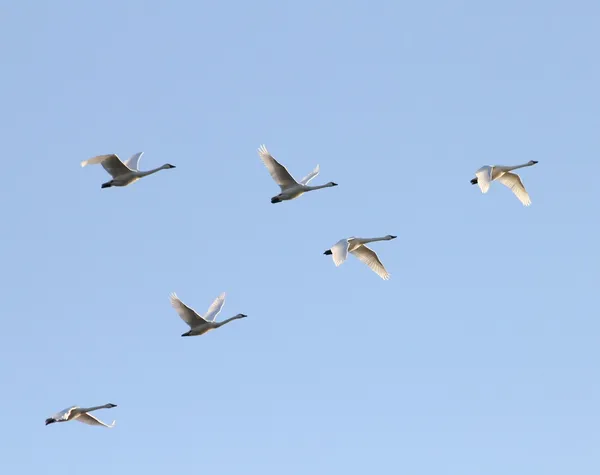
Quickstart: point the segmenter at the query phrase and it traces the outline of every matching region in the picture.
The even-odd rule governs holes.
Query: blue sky
[[[598,474],[600,467],[597,292],[599,268],[598,188],[593,177],[600,147],[600,67],[597,60],[599,5],[592,1],[420,2],[256,2],[61,1],[4,3],[0,17],[3,154],[0,199],[2,204],[0,376],[3,408],[0,468],[12,474],[143,473],[282,474],[393,473],[465,475]],[[299,179],[320,163],[319,184],[334,180],[340,187],[310,193],[292,202],[270,205],[278,190],[255,152],[262,142]],[[80,160],[111,152],[124,158],[143,150],[142,170],[168,162],[177,166],[122,189],[99,189],[108,176],[100,166],[80,168]],[[180,338],[187,328],[168,304],[171,291],[202,313],[222,290],[229,294],[220,318],[244,312],[250,316],[202,337]],[[373,245],[393,277],[386,283],[352,257],[338,269],[322,252],[344,236],[399,235],[397,240]],[[540,164],[520,172],[534,204],[525,209],[505,187],[494,183],[486,196],[468,182],[482,164],[519,164],[533,159]],[[96,414],[118,425],[113,431],[74,423],[44,426],[44,419],[70,404],[95,405],[108,402],[119,406]]]

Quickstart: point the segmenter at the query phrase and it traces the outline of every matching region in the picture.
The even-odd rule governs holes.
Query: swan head
[[[274,196],[276,197],[271,198],[271,203],[273,204],[282,202],[281,198],[278,196]]]
[[[332,255],[332,251],[330,249],[328,250],[327,250],[322,254],[327,255]]]
[[[161,168],[168,169],[177,168],[173,165],[171,164],[166,163],[168,164],[163,165],[163,167]]]
[[[51,418],[47,418],[45,421],[45,425],[49,425],[49,424],[57,422],[55,419]]]
[[[112,408],[117,407],[117,405],[112,403],[109,403],[104,406],[107,408]]]
[[[338,184],[334,182],[331,182],[327,183],[327,186],[333,187],[334,186],[338,186]]]
[[[397,236],[393,235],[387,235],[386,237],[390,240],[397,238]]]
[[[528,162],[529,164],[530,165],[534,165],[538,163],[538,161],[537,161],[532,160]]]
[[[235,316],[238,318],[245,318],[249,317],[245,314],[240,314],[242,313],[238,314]]]

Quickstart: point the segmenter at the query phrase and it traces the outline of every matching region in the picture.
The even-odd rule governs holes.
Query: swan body
[[[175,166],[170,164],[165,164],[160,167],[146,171],[139,171],[138,164],[143,152],[139,152],[131,156],[126,162],[122,162],[116,154],[112,154],[100,155],[81,162],[82,167],[94,164],[101,164],[106,171],[112,176],[112,180],[103,184],[100,188],[106,188],[114,186],[126,186],[136,182],[141,178],[155,173],[161,170],[175,168]]]
[[[182,320],[190,326],[190,330],[180,336],[195,336],[202,335],[210,331],[220,327],[231,321],[248,317],[243,314],[238,314],[228,319],[218,322],[214,322],[220,312],[224,304],[225,298],[225,293],[220,294],[211,305],[204,317],[191,308],[186,305],[179,299],[175,293],[171,293],[170,298],[171,304]]]
[[[58,422],[65,422],[75,420],[91,425],[96,425],[111,428],[115,426],[116,421],[114,421],[109,425],[101,421],[88,413],[99,409],[116,407],[116,404],[109,403],[104,405],[85,408],[77,406],[72,406],[64,410],[45,420],[45,425],[47,425]]]
[[[471,184],[478,185],[482,193],[486,193],[489,189],[491,182],[496,180],[508,187],[521,202],[525,206],[531,205],[531,200],[519,176],[511,171],[521,168],[535,165],[539,162],[532,160],[524,164],[515,166],[484,166],[475,172],[476,178],[471,180]]]
[[[271,203],[276,203],[297,198],[307,192],[329,187],[338,186],[335,182],[330,182],[324,185],[314,186],[309,186],[308,183],[318,175],[320,170],[319,165],[310,173],[299,182],[295,180],[285,167],[275,160],[275,159],[268,151],[264,145],[261,145],[258,150],[258,154],[274,180],[280,187],[281,193],[271,199]]]
[[[391,277],[379,259],[376,253],[366,246],[367,243],[379,241],[388,241],[396,238],[398,236],[389,235],[376,238],[362,238],[352,237],[343,239],[339,241],[330,249],[324,252],[325,255],[332,255],[335,266],[339,266],[346,260],[348,253],[352,254],[364,263],[383,279],[387,280]]]

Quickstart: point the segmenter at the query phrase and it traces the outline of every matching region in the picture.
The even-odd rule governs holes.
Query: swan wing
[[[364,245],[362,245],[350,252],[354,255],[362,262],[366,264],[369,267],[383,279],[388,280],[390,276],[374,251]]]
[[[317,165],[314,170],[305,177],[299,182],[301,183],[299,184],[306,185],[319,174],[320,169],[319,165]]]
[[[108,154],[106,155],[100,155],[81,162],[81,166],[84,167],[88,165],[97,164],[102,164],[103,168],[114,178],[116,178],[120,176],[128,173],[132,171],[129,167],[122,162],[116,154]]]
[[[339,266],[346,260],[349,246],[349,239],[342,239],[335,244],[331,249],[333,261],[337,268]]]
[[[175,293],[170,294],[170,301],[172,306],[176,311],[182,320],[187,323],[190,327],[194,327],[203,321],[205,321],[203,317],[194,310],[186,305],[179,299]]]
[[[116,421],[114,421],[109,425],[101,421],[88,413],[81,413],[77,418],[77,420],[83,423],[90,425],[94,425],[103,426],[109,428],[113,428],[115,425]]]
[[[475,174],[478,180],[478,185],[482,193],[486,193],[489,189],[492,179],[492,175],[493,167],[489,166],[484,166],[478,170]]]
[[[70,415],[73,410],[78,408],[78,406],[72,406],[70,407],[65,409],[59,412],[52,416],[52,420],[53,419],[57,421],[65,421],[69,420]]]
[[[209,308],[204,318],[205,320],[213,323],[220,312],[224,304],[226,293],[224,292],[216,298]]]
[[[497,179],[499,182],[508,187],[521,202],[524,206],[528,206],[531,204],[531,200],[519,176],[515,173],[507,172]]]
[[[282,190],[298,184],[285,167],[275,160],[275,159],[268,151],[264,145],[261,145],[258,150],[259,155],[275,182],[280,186]]]
[[[135,171],[139,171],[139,161],[144,152],[140,152],[131,156],[125,163],[126,166],[130,169]]]

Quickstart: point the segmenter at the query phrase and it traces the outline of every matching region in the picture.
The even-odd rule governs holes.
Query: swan
[[[308,183],[318,175],[320,170],[319,165],[310,173],[299,182],[294,179],[285,167],[275,160],[275,159],[268,151],[265,145],[261,145],[258,150],[258,154],[274,180],[281,187],[281,193],[271,199],[271,203],[279,203],[286,200],[291,200],[297,198],[307,192],[329,187],[339,186],[336,183],[330,182],[324,185],[314,186],[308,186]]]
[[[108,404],[86,408],[82,408],[77,406],[73,406],[66,409],[45,420],[45,426],[57,422],[65,422],[75,420],[91,425],[97,425],[112,428],[115,426],[116,421],[113,421],[112,424],[108,425],[88,413],[96,410],[106,408],[113,408],[117,405],[110,403]]]
[[[539,162],[532,160],[524,164],[515,166],[485,166],[481,168],[475,173],[476,177],[470,181],[472,185],[478,184],[483,194],[487,192],[492,181],[497,180],[509,188],[521,202],[525,206],[531,205],[531,200],[519,176],[511,171],[521,168],[535,165]]]
[[[194,336],[201,335],[220,327],[231,321],[248,317],[244,314],[238,314],[230,318],[220,322],[215,322],[216,317],[220,312],[224,304],[226,294],[224,292],[216,298],[207,311],[206,315],[203,317],[194,310],[186,305],[179,299],[175,293],[171,293],[170,298],[171,304],[183,321],[187,323],[191,329],[187,332],[181,335],[182,337],[189,336]]]
[[[335,266],[340,266],[346,260],[348,252],[350,252],[369,267],[384,280],[388,280],[390,276],[374,251],[367,247],[365,244],[378,241],[388,241],[396,238],[398,236],[389,235],[375,238],[362,238],[352,237],[343,239],[339,241],[330,249],[324,252],[324,255],[332,255]]]
[[[135,182],[144,177],[155,173],[161,170],[175,168],[175,166],[168,163],[154,169],[146,171],[140,171],[138,168],[139,161],[144,152],[140,152],[131,156],[126,162],[122,162],[116,154],[112,154],[100,155],[81,162],[82,167],[89,165],[100,163],[113,179],[101,185],[101,188],[106,188],[114,186],[126,186]]]

